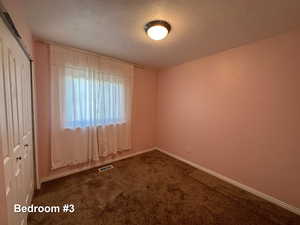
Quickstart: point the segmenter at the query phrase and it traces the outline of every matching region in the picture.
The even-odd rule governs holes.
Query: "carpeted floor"
[[[114,169],[101,173],[97,173],[96,169],[90,170],[43,184],[42,191],[35,194],[33,201],[34,205],[60,206],[66,203],[75,205],[75,213],[30,213],[28,220],[28,225],[151,225],[300,225],[300,217],[265,201],[203,172],[170,157],[158,151],[153,151],[114,163]]]

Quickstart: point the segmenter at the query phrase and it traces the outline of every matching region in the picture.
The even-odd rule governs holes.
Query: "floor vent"
[[[100,172],[105,172],[106,171],[114,168],[112,164],[105,166],[98,169],[99,172],[102,173]]]

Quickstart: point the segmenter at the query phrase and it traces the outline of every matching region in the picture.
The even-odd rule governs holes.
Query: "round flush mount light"
[[[165,38],[167,36],[171,29],[171,25],[167,22],[162,20],[153,20],[155,21],[148,22],[144,27],[144,29],[146,33],[151,39],[156,40],[161,40]]]

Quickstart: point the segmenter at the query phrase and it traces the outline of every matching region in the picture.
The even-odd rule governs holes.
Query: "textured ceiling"
[[[27,17],[34,34],[38,38],[56,42],[92,51],[147,66],[160,68],[178,64],[186,61],[205,56],[250,42],[272,36],[279,33],[291,30],[300,25],[300,0],[27,0]],[[157,41],[150,40],[145,34],[143,28],[144,24],[155,19],[162,19],[168,21],[172,27],[172,31],[165,40]]]

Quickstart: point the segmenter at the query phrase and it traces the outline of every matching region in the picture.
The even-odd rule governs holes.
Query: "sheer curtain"
[[[58,168],[70,165],[98,160],[103,157],[131,148],[131,107],[133,75],[133,66],[119,61],[78,50],[54,45],[50,45],[51,95],[51,149],[52,169]]]

